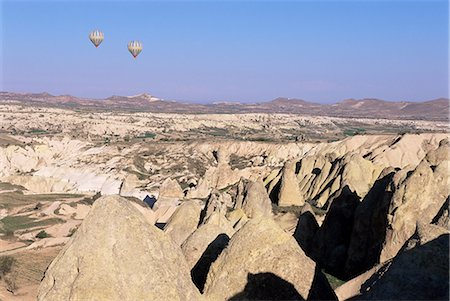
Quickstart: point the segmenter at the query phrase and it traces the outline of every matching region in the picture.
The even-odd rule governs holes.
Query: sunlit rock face
[[[174,244],[171,239],[153,225],[149,223],[139,211],[126,200],[117,196],[99,198],[77,232],[49,267],[39,288],[38,300],[181,300],[200,300],[201,296],[191,281],[187,264],[179,247]]]

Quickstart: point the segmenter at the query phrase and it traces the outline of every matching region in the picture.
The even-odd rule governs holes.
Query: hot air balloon
[[[101,44],[104,38],[104,33],[98,30],[94,30],[89,34],[89,38],[93,44],[97,47]]]
[[[130,41],[128,44],[128,48],[129,52],[133,55],[134,58],[136,58],[142,50],[143,48],[142,43],[139,41]]]

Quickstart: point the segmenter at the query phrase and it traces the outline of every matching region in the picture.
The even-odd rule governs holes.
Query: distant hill
[[[367,118],[406,119],[439,120],[449,120],[449,99],[443,98],[421,102],[392,102],[376,99],[347,99],[334,104],[320,104],[306,101],[301,99],[279,98],[266,102],[252,103],[220,102],[209,104],[200,104],[163,100],[146,93],[133,96],[112,96],[105,99],[91,99],[79,98],[69,95],[54,96],[48,93],[24,93],[0,92],[0,103],[18,103],[24,105],[54,107],[65,108],[136,111],[167,113],[282,113],[321,116]]]

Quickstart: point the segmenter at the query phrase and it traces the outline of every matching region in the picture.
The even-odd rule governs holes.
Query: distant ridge
[[[136,111],[164,113],[223,113],[227,114],[234,113],[283,113],[319,116],[367,118],[439,120],[440,121],[449,120],[449,99],[443,98],[421,102],[391,102],[378,99],[348,99],[332,104],[321,104],[299,99],[280,97],[268,102],[250,103],[239,103],[223,101],[210,104],[198,104],[164,100],[146,93],[130,96],[112,96],[105,99],[86,99],[68,95],[55,96],[45,92],[41,93],[26,93],[0,92],[0,103],[14,103],[23,105],[65,108]]]

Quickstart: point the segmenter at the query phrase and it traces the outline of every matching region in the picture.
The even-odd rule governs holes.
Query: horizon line
[[[213,104],[226,103],[247,104],[251,104],[266,103],[280,99],[292,100],[297,101],[302,101],[313,104],[325,105],[330,104],[335,104],[350,100],[360,101],[371,100],[375,100],[384,102],[397,103],[421,103],[440,100],[450,100],[450,98],[443,96],[431,98],[431,97],[424,100],[415,101],[407,100],[388,100],[375,97],[354,98],[352,97],[344,98],[340,100],[336,101],[312,101],[297,97],[293,97],[279,96],[269,100],[251,101],[223,100],[215,100],[195,101],[183,99],[168,99],[153,95],[147,92],[138,93],[133,95],[123,95],[113,94],[109,96],[103,98],[89,97],[82,97],[70,94],[53,94],[46,91],[32,92],[0,91],[0,93],[9,93],[26,95],[29,94],[47,94],[52,97],[57,97],[68,96],[76,98],[82,100],[92,100],[96,101],[107,100],[107,99],[115,96],[120,97],[136,98],[142,95],[148,95],[157,98],[162,101],[171,101],[187,103],[198,104]]]

